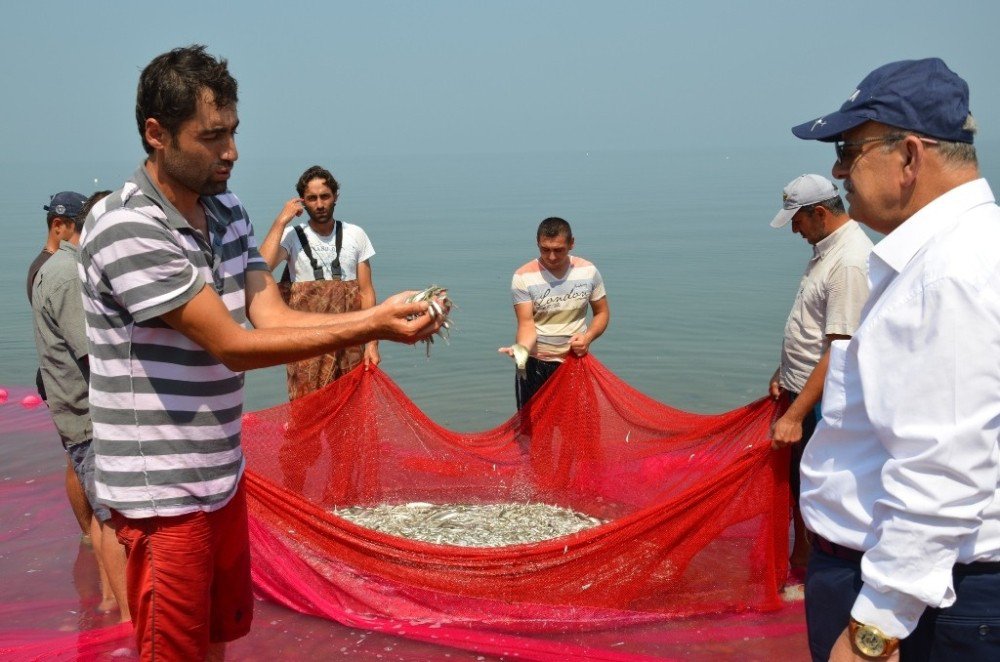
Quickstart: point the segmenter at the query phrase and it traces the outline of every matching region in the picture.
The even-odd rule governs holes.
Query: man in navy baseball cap
[[[976,126],[969,109],[969,92],[967,83],[936,57],[920,60],[894,62],[880,67],[865,77],[839,110],[792,128],[793,134],[803,139],[834,142],[836,158],[832,173],[835,178],[844,180],[845,197],[852,217],[879,232],[888,234],[918,208],[911,197],[908,201],[911,213],[900,209],[872,208],[881,187],[887,182],[876,166],[877,156],[898,150],[914,157],[921,163],[934,156],[977,166],[975,150],[972,144]],[[921,185],[922,204],[930,203],[931,188]]]
[[[45,245],[42,250],[29,266],[27,277],[27,296],[30,304],[32,297],[32,287],[38,271],[48,258],[52,256],[58,248],[62,240],[70,238],[75,228],[74,220],[85,204],[87,197],[79,193],[71,191],[64,191],[50,196],[50,202],[42,207],[47,213],[46,217],[48,234]]]
[[[973,143],[973,132],[965,127],[969,112],[969,92],[967,83],[952,71],[938,57],[920,60],[898,61],[881,66],[866,76],[837,111],[794,127],[792,131],[795,136],[808,140],[835,141],[844,133],[868,121],[874,121],[942,140]]]
[[[886,236],[873,248],[867,267],[871,292],[853,339],[832,341],[823,393],[823,419],[802,455],[800,505],[812,546],[805,592],[809,644],[813,659],[852,660],[1000,659],[1000,638],[986,635],[1000,595],[1000,501],[996,498],[1000,465],[997,443],[1000,418],[1000,210],[988,182],[979,175],[967,84],[938,58],[890,63],[870,73],[837,111],[792,128],[797,137],[837,143],[833,177],[843,180],[851,216]]]
[[[87,200],[87,196],[71,191],[65,191],[50,196],[50,201],[48,205],[43,205],[43,209],[48,212],[50,217],[59,216],[72,219],[76,217],[82,209]]]

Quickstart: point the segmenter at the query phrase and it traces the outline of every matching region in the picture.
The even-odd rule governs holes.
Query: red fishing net
[[[725,414],[708,416],[674,410],[633,390],[591,357],[567,360],[524,411],[493,431],[462,434],[442,428],[422,414],[382,371],[355,370],[331,386],[292,403],[246,416],[244,426],[256,585],[264,595],[298,610],[339,620],[376,620],[521,633],[575,630],[710,613],[777,609],[787,569],[787,457],[770,451],[768,432],[777,405],[764,399]],[[610,521],[581,533],[536,543],[494,548],[474,548],[432,544],[381,534],[334,515],[335,508],[391,503],[482,504],[527,501],[557,505]]]
[[[783,608],[779,593],[787,573],[788,531],[787,454],[770,451],[768,430],[779,406],[766,398],[722,415],[700,415],[675,410],[635,391],[591,357],[569,359],[521,413],[494,430],[463,434],[442,428],[426,417],[382,371],[357,369],[326,388],[288,404],[245,415],[243,434],[255,589],[259,596],[299,612],[346,625],[498,656],[540,660],[645,658],[641,650],[672,650],[667,645],[753,636],[801,637],[801,606],[784,623],[739,620]],[[608,522],[575,534],[529,544],[482,548],[432,544],[388,535],[358,526],[334,513],[339,508],[413,502],[444,504],[544,503],[564,507]],[[619,647],[630,637],[656,642],[633,653]],[[22,652],[37,651],[39,642],[18,638]],[[0,647],[0,653],[18,653],[17,647]],[[268,627],[257,617],[253,630]]]

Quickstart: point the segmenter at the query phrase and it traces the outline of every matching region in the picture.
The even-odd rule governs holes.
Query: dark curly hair
[[[147,119],[154,118],[173,136],[184,122],[195,115],[198,99],[203,89],[208,89],[213,93],[215,106],[222,108],[229,108],[238,102],[237,81],[229,74],[227,59],[217,59],[206,53],[204,45],[194,45],[186,47],[177,48],[156,57],[142,71],[138,84],[136,104],[136,119],[143,146],[148,155],[154,151],[145,138],[145,124]]]
[[[318,165],[315,165],[308,168],[300,177],[296,185],[296,190],[299,196],[302,197],[309,182],[316,178],[324,180],[325,185],[329,187],[334,195],[337,195],[339,191],[339,184],[329,171]]]

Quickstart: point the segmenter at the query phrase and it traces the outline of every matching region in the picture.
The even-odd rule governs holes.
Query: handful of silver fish
[[[571,534],[603,524],[605,521],[565,508],[539,503],[455,504],[437,504],[414,502],[395,505],[384,504],[373,507],[352,507],[333,510],[334,514],[361,526],[387,534],[431,543],[470,547],[497,547],[537,542]]]
[[[447,344],[450,337],[451,322],[449,316],[453,304],[447,294],[447,289],[436,285],[432,285],[426,289],[407,298],[408,303],[425,301],[429,303],[428,313],[432,319],[443,317],[442,325],[436,335],[440,336]],[[434,341],[432,336],[422,341],[426,346],[426,355],[429,359],[431,345]]]

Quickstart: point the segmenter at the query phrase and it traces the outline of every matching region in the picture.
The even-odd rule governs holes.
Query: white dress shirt
[[[955,600],[951,566],[979,560],[1000,561],[1000,450],[1000,210],[985,179],[980,179],[955,188],[924,207],[874,246],[869,267],[871,295],[854,338],[833,342],[823,397],[823,419],[805,450],[801,465],[801,511],[809,529],[834,543],[864,551],[861,567],[864,584],[851,612],[854,618],[901,639],[912,632],[926,607],[949,607]]]

